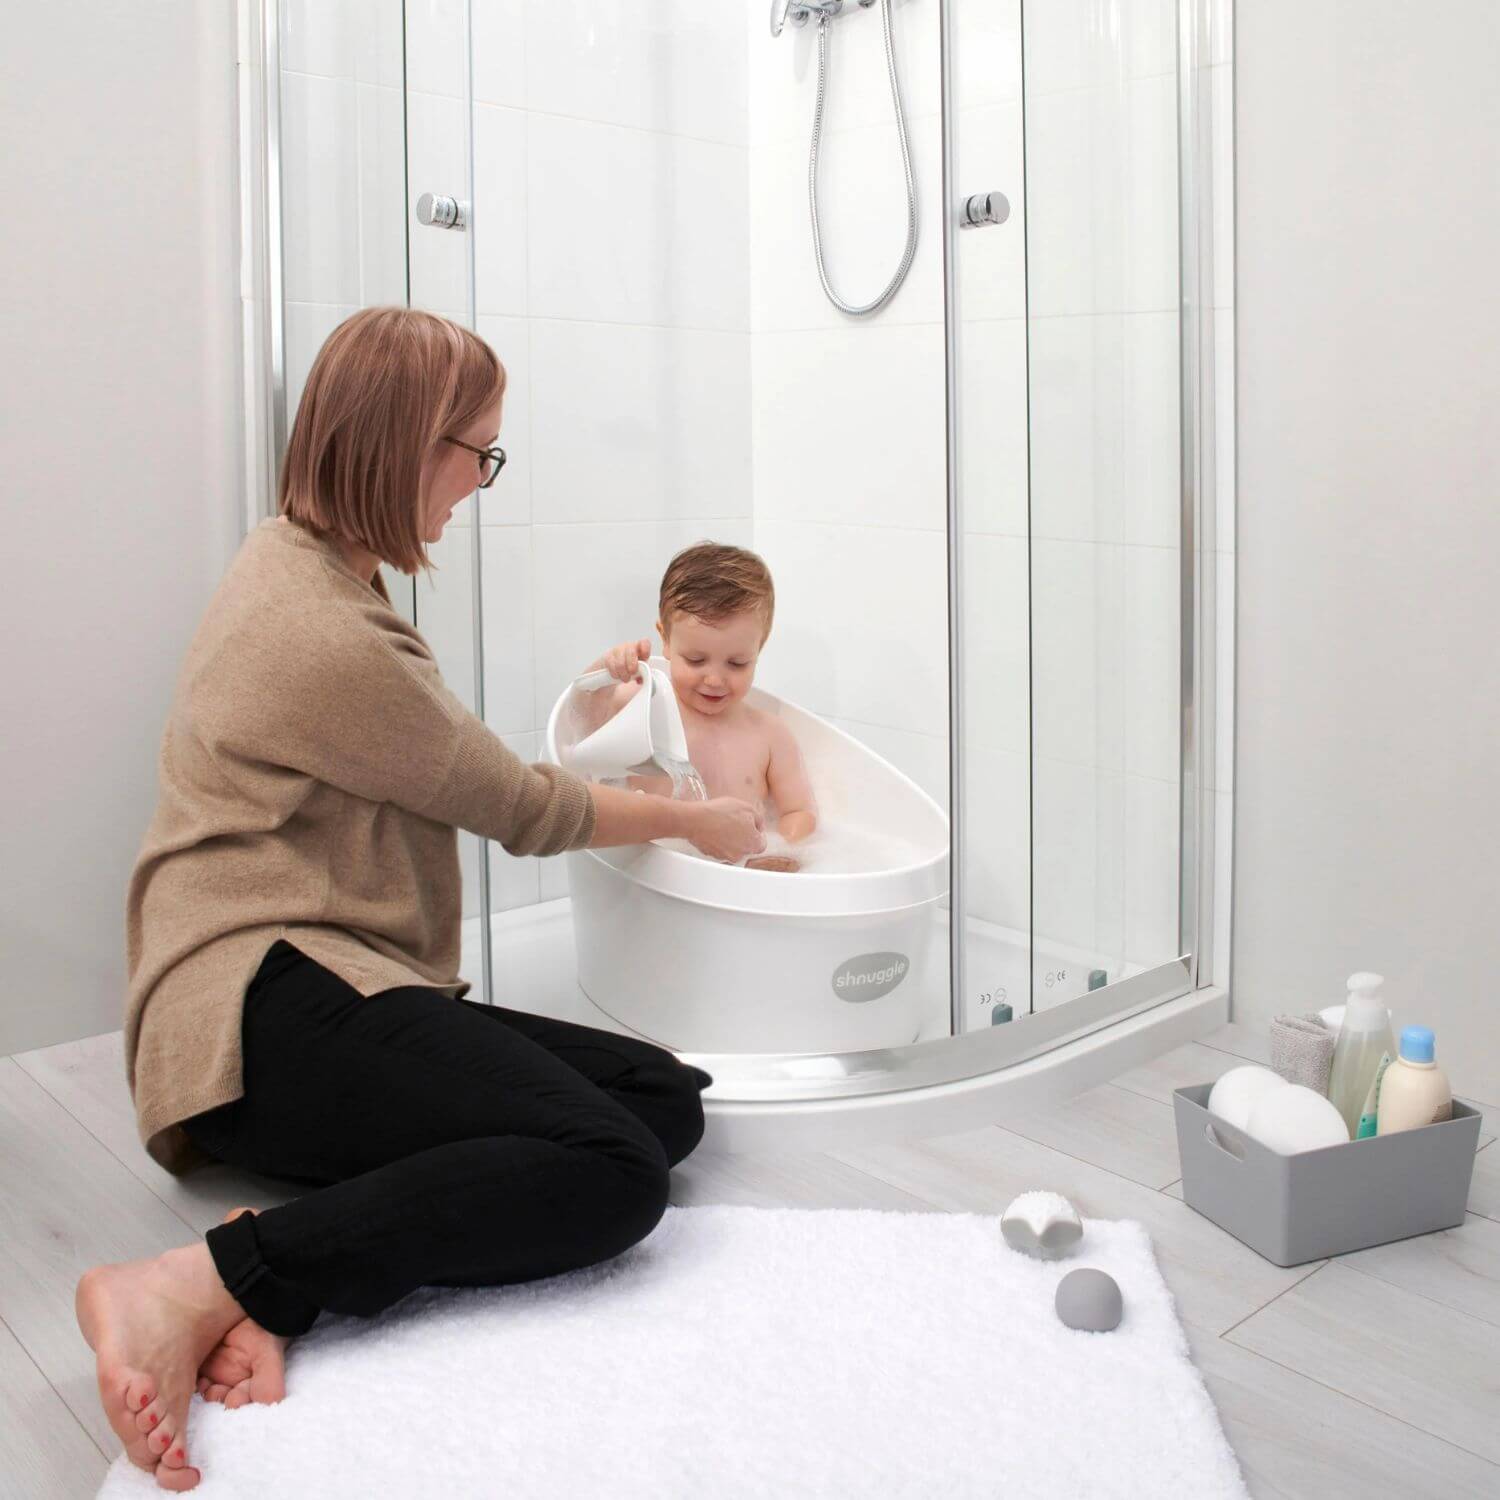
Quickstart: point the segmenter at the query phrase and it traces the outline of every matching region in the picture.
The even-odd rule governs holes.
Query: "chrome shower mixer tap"
[[[800,27],[805,26],[811,15],[830,20],[841,13],[845,0],[772,0],[770,19],[770,27],[773,37],[779,36],[787,23]],[[876,0],[856,0],[862,8],[869,8]]]

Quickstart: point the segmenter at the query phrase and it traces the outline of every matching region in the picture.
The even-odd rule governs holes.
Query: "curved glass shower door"
[[[409,301],[474,326],[506,364],[505,472],[449,525],[429,578],[394,580],[452,687],[527,762],[549,758],[548,719],[567,686],[616,642],[657,636],[659,582],[673,554],[705,539],[755,551],[775,578],[775,615],[754,670],[763,710],[813,721],[805,739],[826,816],[795,873],[761,875],[755,901],[711,900],[680,870],[619,882],[640,861],[517,857],[464,833],[464,974],[490,1002],[640,1033],[704,1061],[727,1108],[907,1091],[986,1076],[1191,988],[1197,827],[1192,778],[1196,497],[1181,417],[1197,399],[1185,264],[1193,170],[1178,144],[1202,130],[1177,27],[1214,0],[1105,0],[1086,6],[995,0],[909,0],[889,7],[902,114],[891,97],[882,5],[847,5],[827,24],[827,88],[817,145],[818,247],[808,208],[819,26],[768,28],[764,9],[671,0],[650,6],[518,5],[485,0],[263,0],[280,19],[284,394],[289,410],[319,341],[357,305]],[[901,837],[951,821],[948,890]],[[861,305],[882,292],[909,245],[908,160],[918,229],[908,272],[874,313],[850,317],[824,291]],[[681,1009],[624,1007],[622,970],[639,971]],[[445,227],[425,195],[462,206],[462,223]],[[918,872],[893,896],[892,869]]]
[[[953,172],[959,195],[1002,188],[1013,210],[1006,224],[959,229],[956,281],[963,753],[964,1027],[1040,1014],[1178,958],[1182,732],[1180,616],[1183,608],[1178,203],[1178,0],[1141,0],[1098,7],[957,3],[953,5]]]

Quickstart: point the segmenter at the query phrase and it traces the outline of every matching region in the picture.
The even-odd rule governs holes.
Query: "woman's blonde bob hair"
[[[456,436],[503,397],[507,375],[495,353],[472,331],[433,313],[397,307],[376,307],[355,313],[332,332],[315,358],[304,386],[281,471],[278,502],[279,513],[317,533],[353,540],[405,575],[430,566],[422,525],[422,481],[426,463],[441,440]]]

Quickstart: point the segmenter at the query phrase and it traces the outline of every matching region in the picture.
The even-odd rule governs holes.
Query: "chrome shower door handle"
[[[446,196],[425,192],[417,200],[416,215],[420,224],[466,231],[470,206],[465,202]]]
[[[1004,223],[1010,216],[1010,204],[1005,195],[998,190],[969,196],[960,207],[958,217],[960,228],[975,228]]]

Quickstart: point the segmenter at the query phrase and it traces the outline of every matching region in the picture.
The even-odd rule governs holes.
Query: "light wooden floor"
[[[1069,1102],[1015,1123],[909,1145],[798,1157],[692,1158],[675,1171],[674,1202],[998,1213],[1020,1191],[1042,1187],[1066,1193],[1085,1216],[1139,1219],[1149,1231],[1190,1340],[1254,1495],[1356,1500],[1500,1495],[1500,1150],[1482,1133],[1468,1220],[1453,1231],[1290,1270],[1274,1267],[1189,1210],[1179,1199],[1170,1090],[1209,1080],[1241,1059],[1266,1060],[1259,1040],[1230,1025],[1205,1044],[1194,1044]],[[0,1496],[40,1500],[93,1495],[116,1448],[95,1398],[91,1356],[74,1326],[71,1297],[78,1274],[94,1263],[153,1254],[207,1228],[238,1202],[269,1206],[283,1196],[277,1184],[214,1167],[180,1181],[157,1168],[136,1143],[116,1033],[0,1060]]]

